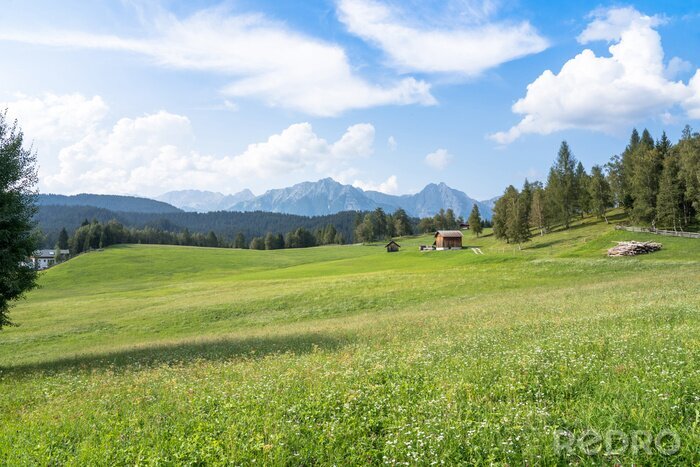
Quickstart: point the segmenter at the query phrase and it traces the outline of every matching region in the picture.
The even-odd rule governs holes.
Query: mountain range
[[[241,202],[252,200],[255,196],[250,190],[246,189],[232,195],[225,195],[218,192],[195,190],[186,190],[172,191],[159,196],[154,199],[176,206],[180,209],[187,212],[209,212],[230,210],[231,207]]]
[[[471,198],[461,191],[451,188],[444,183],[435,184],[431,183],[418,193],[411,195],[391,195],[375,191],[365,191],[354,186],[342,184],[330,178],[326,178],[315,182],[304,182],[286,188],[270,190],[259,196],[255,196],[248,190],[227,196],[220,193],[190,190],[170,192],[156,198],[170,203],[185,211],[204,212],[222,210],[246,212],[261,211],[309,216],[320,216],[345,211],[369,211],[380,207],[390,213],[402,207],[411,217],[425,217],[434,215],[441,209],[452,209],[459,216],[468,217],[474,203],[478,205],[483,218],[490,219],[492,211],[492,200],[481,202]]]
[[[351,185],[342,184],[329,177],[315,182],[304,182],[286,188],[270,190],[256,197],[249,189],[230,195],[208,191],[191,190],[171,191],[154,199],[130,196],[82,194],[72,196],[48,194],[38,195],[39,206],[90,206],[117,212],[130,212],[164,214],[183,212],[205,213],[222,211],[245,212],[260,211],[308,216],[323,216],[345,211],[370,211],[380,207],[390,213],[402,207],[410,216],[421,218],[435,215],[441,209],[452,209],[457,216],[467,218],[474,204],[479,206],[482,218],[491,219],[494,199],[485,201],[474,200],[461,191],[451,188],[444,183],[430,183],[418,193],[409,195],[391,195],[375,191],[365,191]]]

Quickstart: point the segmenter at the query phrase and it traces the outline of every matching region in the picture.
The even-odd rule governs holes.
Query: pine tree
[[[412,235],[413,231],[412,230],[411,222],[405,210],[400,208],[394,212],[393,219],[395,234],[397,236],[401,236]]]
[[[514,189],[508,195],[506,207],[507,216],[506,225],[507,236],[510,241],[518,243],[519,249],[521,248],[521,244],[529,240],[530,234],[527,216],[528,209],[525,205],[526,199]]]
[[[579,213],[582,217],[591,210],[591,202],[588,187],[590,177],[586,172],[583,164],[579,161],[576,167],[575,175],[576,197],[576,207]]]
[[[619,167],[620,187],[619,200],[620,204],[628,212],[632,210],[634,199],[631,187],[631,181],[633,176],[636,156],[638,150],[641,146],[641,139],[635,127],[632,132],[629,143],[619,160]]]
[[[632,218],[637,222],[646,223],[652,223],[655,218],[656,200],[659,188],[659,182],[662,166],[658,151],[654,148],[649,149],[645,143],[642,143],[635,157],[635,162],[630,185],[633,198]]]
[[[477,237],[479,237],[483,230],[481,218],[479,209],[477,204],[474,204],[469,217],[468,220],[469,227],[473,234]]]
[[[206,246],[211,247],[218,247],[219,245],[219,241],[216,235],[213,231],[211,231],[207,234],[206,241]]]
[[[625,194],[623,178],[622,160],[619,155],[614,155],[605,166],[607,174],[606,178],[611,190],[611,201],[614,206],[622,206],[625,198]]]
[[[69,249],[69,237],[65,227],[60,231],[57,243],[57,248],[60,249],[65,250]]]
[[[575,177],[576,159],[571,153],[570,149],[566,141],[563,141],[560,148],[557,159],[550,173],[547,188],[557,218],[568,230],[572,218],[576,208],[577,190]]]
[[[588,184],[588,192],[590,200],[590,205],[592,213],[608,222],[606,215],[607,209],[612,206],[612,198],[610,186],[600,166],[594,165],[591,170],[591,175]]]
[[[234,240],[234,248],[240,249],[244,249],[247,247],[246,242],[245,235],[241,232],[239,232],[236,236]]]
[[[535,185],[531,188],[532,190],[530,213],[529,219],[531,226],[539,230],[541,237],[545,234],[549,227],[546,205],[545,192],[540,183]]]
[[[680,166],[679,175],[684,191],[684,203],[683,208],[684,224],[690,223],[694,212],[697,216],[699,222],[700,220],[700,135],[693,133],[690,127],[686,127],[683,138],[678,146],[678,150],[680,157]]]
[[[683,228],[683,191],[679,177],[679,171],[680,165],[678,159],[675,155],[669,155],[664,161],[660,182],[656,208],[656,224],[662,228],[670,228],[677,230]]]
[[[37,237],[33,232],[33,217],[36,212],[34,188],[37,182],[36,167],[36,155],[23,147],[24,143],[24,136],[16,123],[11,125],[7,122],[5,113],[0,113],[0,329],[11,324],[8,314],[11,303],[19,299],[27,291],[35,288],[37,273],[28,262],[29,258],[39,245]]]

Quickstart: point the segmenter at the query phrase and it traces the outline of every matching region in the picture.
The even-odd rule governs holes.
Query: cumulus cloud
[[[679,105],[685,108],[691,117],[700,113],[698,93],[700,82],[697,73],[688,85],[668,79],[669,68],[678,67],[680,63],[672,61],[669,67],[664,66],[664,55],[659,34],[654,28],[661,23],[661,19],[644,15],[632,7],[594,11],[589,25],[578,37],[579,43],[586,44],[593,41],[608,41],[614,43],[609,47],[610,57],[598,57],[591,49],[586,49],[563,65],[557,75],[548,69],[527,87],[526,95],[513,105],[512,111],[523,116],[520,122],[509,130],[491,135],[491,139],[505,145],[525,134],[550,134],[557,131],[574,128],[611,132],[649,117],[668,118],[669,112]]]
[[[343,170],[347,173],[356,173],[350,164],[360,158],[370,157],[373,152],[375,130],[372,125],[364,123],[351,126],[336,142],[329,142],[317,135],[309,123],[294,124],[263,142],[251,144],[239,155],[220,157],[201,154],[194,147],[195,138],[190,120],[184,116],[162,111],[136,118],[122,118],[110,128],[103,125],[88,131],[78,140],[62,148],[58,154],[59,166],[58,170],[43,177],[42,182],[49,190],[62,192],[131,193],[154,195],[167,190],[189,188],[227,191],[230,186],[253,186],[268,183],[277,178],[288,181],[295,177],[326,176]]]
[[[352,185],[366,191],[376,191],[388,194],[394,194],[398,192],[398,181],[397,176],[391,175],[383,182],[378,183],[368,182],[364,182],[360,180],[355,180]]]
[[[168,14],[161,15],[151,26],[156,32],[146,37],[134,38],[69,31],[0,31],[0,39],[49,46],[113,50],[142,54],[151,58],[156,64],[171,68],[212,72],[231,77],[231,81],[222,91],[225,96],[235,98],[246,97],[260,99],[269,106],[289,108],[315,115],[330,116],[349,110],[392,104],[404,105],[411,104],[431,105],[435,103],[428,83],[408,78],[379,85],[367,81],[354,72],[343,48],[338,45],[321,41],[291,30],[283,24],[269,20],[262,15],[231,15],[220,9],[201,11],[183,20]]]
[[[452,161],[453,157],[447,150],[443,149],[439,149],[425,156],[425,163],[429,166],[433,168],[438,170],[442,170],[446,168],[450,163]]]
[[[17,94],[14,100],[0,103],[0,109],[8,108],[8,116],[19,121],[26,138],[41,145],[56,142],[73,141],[84,135],[86,131],[92,131],[108,112],[108,107],[100,96],[95,96],[88,98],[78,93],[63,95],[47,93],[40,97]]]
[[[378,46],[387,56],[391,65],[405,72],[412,71],[432,73],[448,73],[473,76],[508,61],[545,50],[549,45],[529,22],[507,23],[483,21],[479,24],[453,25],[446,27],[434,27],[416,23],[414,18],[405,18],[405,12],[377,0],[338,0],[338,17],[351,33]],[[484,20],[495,10],[494,2],[483,2],[478,9],[473,2],[460,2],[458,7],[465,12],[473,12],[470,16]],[[453,7],[448,13],[454,17],[454,1]]]

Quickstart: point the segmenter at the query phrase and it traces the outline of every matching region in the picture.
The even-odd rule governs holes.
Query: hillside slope
[[[109,195],[85,194],[72,195],[40,194],[37,198],[37,204],[40,206],[88,206],[120,212],[157,213],[174,213],[181,212],[181,210],[167,203],[147,198],[129,196]]]
[[[41,286],[11,313],[18,326],[0,333],[0,411],[0,463],[168,463],[303,464],[408,462],[543,464],[582,462],[651,464],[669,460],[657,451],[594,456],[554,451],[553,430],[560,426],[580,434],[587,429],[672,430],[683,440],[673,463],[697,464],[700,441],[694,409],[700,389],[700,249],[696,240],[631,234],[587,218],[569,230],[535,238],[521,251],[490,237],[465,237],[465,244],[484,251],[418,252],[431,237],[400,238],[401,252],[387,255],[380,244],[269,251],[127,246],[82,255],[41,275]],[[663,251],[638,258],[606,258],[603,252],[617,240],[634,238],[662,241]]]

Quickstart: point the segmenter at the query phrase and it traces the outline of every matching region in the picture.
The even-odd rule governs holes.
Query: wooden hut
[[[393,240],[390,242],[385,246],[387,250],[387,252],[391,253],[392,252],[398,252],[400,248],[400,245],[394,241]]]
[[[462,241],[463,235],[461,231],[455,230],[443,230],[435,232],[435,240],[434,245],[437,250],[458,249],[462,249]]]

